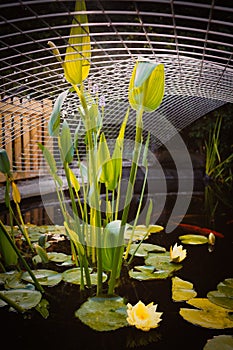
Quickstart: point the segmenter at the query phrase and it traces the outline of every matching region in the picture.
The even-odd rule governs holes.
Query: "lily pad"
[[[25,310],[31,309],[32,308],[36,306],[40,302],[42,295],[39,291],[23,289],[11,289],[13,290],[9,290],[5,291],[6,290],[1,291],[2,294]],[[4,301],[0,299],[0,308],[8,304]]]
[[[63,253],[53,252],[48,252],[47,254],[50,261],[61,263],[67,261],[72,256]]]
[[[97,331],[108,331],[115,330],[128,325],[127,319],[126,321],[127,315],[126,306],[122,297],[117,297],[107,298],[93,297],[84,302],[78,310],[76,310],[75,315],[78,318],[85,324],[91,328]]]
[[[178,277],[173,277],[172,280],[172,297],[173,301],[177,302],[186,301],[190,299],[195,298],[197,294],[195,290],[193,289],[193,285],[191,282],[183,280]]]
[[[211,302],[224,308],[228,309],[233,310],[233,297],[229,297],[225,294],[218,291],[210,291],[209,293],[208,291],[207,297]]]
[[[225,350],[229,350],[233,349],[233,336],[229,335],[217,335],[219,336],[215,336],[211,339],[209,339],[203,349],[204,350],[220,350],[218,349]]]
[[[139,244],[131,244],[129,252],[131,255],[134,254],[135,250],[137,250],[135,254],[135,256],[140,257],[146,257],[148,254],[148,252],[166,252],[166,249],[163,247],[157,245],[146,243],[143,243]]]
[[[40,284],[42,285],[51,286],[57,285],[62,279],[62,274],[57,272],[53,270],[43,269],[39,269],[35,270],[32,270],[32,271]],[[21,277],[22,279],[28,282],[33,283],[33,281],[29,273],[27,271],[23,273]]]
[[[204,236],[200,235],[190,234],[185,235],[179,236],[179,238],[183,244],[187,244],[196,245],[208,243],[208,238]]]
[[[181,308],[179,313],[185,320],[195,325],[201,326],[201,327],[217,329],[232,328],[233,326],[233,320],[230,316],[230,311],[215,304],[211,302],[206,298],[193,298],[186,302],[189,304],[199,309]]]
[[[79,285],[81,282],[81,272],[80,268],[75,268],[64,271],[62,274],[62,279],[66,282]],[[89,269],[90,274],[91,284],[96,285],[97,285],[97,273],[91,273],[92,269]],[[105,282],[107,278],[107,276],[104,272],[102,275],[102,281]],[[84,275],[84,280],[85,278],[85,273]]]
[[[146,270],[144,266],[135,266],[134,268],[129,271],[129,276],[140,281],[145,280],[161,279],[165,279],[170,276],[170,271],[166,270],[167,271],[161,270],[155,270],[155,267],[153,266],[147,266],[148,270],[147,268]]]
[[[152,233],[156,233],[161,231],[165,228],[159,225],[149,225],[148,227],[144,225],[137,225],[133,233],[133,237],[131,237],[132,235],[132,227],[128,227],[125,232],[124,237],[126,241],[130,239],[132,240],[132,242],[138,241],[143,239],[147,239],[151,234]]]
[[[233,310],[233,280],[232,278],[228,278],[221,282],[217,285],[217,290],[213,291],[211,291],[207,294],[207,298],[212,302],[224,308]]]
[[[170,253],[168,252],[164,252],[166,253],[149,253],[147,258],[145,260],[145,264],[147,265],[154,266],[158,272],[159,270],[160,272],[162,277],[159,278],[166,278],[171,275],[173,274],[173,272],[177,271],[182,268],[182,265],[178,263],[172,263],[170,260]]]

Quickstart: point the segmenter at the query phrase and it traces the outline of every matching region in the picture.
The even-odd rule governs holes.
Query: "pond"
[[[48,319],[43,319],[40,314],[33,311],[24,316],[1,308],[0,312],[1,326],[1,343],[16,349],[81,349],[133,349],[180,349],[199,350],[203,349],[208,339],[221,334],[232,335],[233,328],[221,329],[211,329],[198,326],[190,323],[181,317],[179,313],[180,309],[189,307],[186,302],[173,302],[172,297],[172,277],[150,281],[139,281],[128,277],[128,272],[131,267],[125,265],[116,293],[124,298],[133,305],[142,300],[146,305],[153,301],[158,305],[157,312],[163,312],[162,320],[158,328],[145,333],[133,327],[124,327],[114,331],[100,332],[91,329],[74,316],[74,313],[80,306],[96,290],[79,293],[79,286],[62,281],[55,287],[46,287],[46,298],[50,303]],[[232,232],[233,225],[232,216],[232,208],[220,202],[211,220],[206,211],[206,199],[204,190],[193,193],[191,202],[182,223],[204,227],[209,227],[214,224],[214,230],[223,234],[224,238],[216,237],[214,248],[210,251],[208,244],[192,245],[183,245],[187,251],[187,258],[182,262],[183,267],[172,275],[193,283],[198,298],[206,298],[207,293],[216,289],[218,284],[225,279],[233,277],[232,260],[233,237]],[[46,212],[39,200],[22,203],[22,210],[25,221],[38,225],[51,224],[49,217],[58,215],[59,208],[53,205]],[[147,242],[162,246],[169,250],[176,242],[180,243],[179,236],[190,233],[180,224],[172,233],[161,232],[153,234],[148,238]],[[167,195],[166,205],[159,218],[158,224],[165,226],[176,198],[174,192]],[[53,244],[52,250],[68,253],[69,247],[64,240]],[[133,263],[135,265],[143,265],[143,258],[136,257]],[[2,217],[7,220],[6,215],[2,212]]]

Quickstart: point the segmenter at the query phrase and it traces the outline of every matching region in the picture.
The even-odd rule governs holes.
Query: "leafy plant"
[[[90,57],[91,49],[87,15],[83,14],[86,8],[84,1],[76,1],[75,14],[69,38],[64,61],[56,46],[52,42],[48,42],[54,54],[63,67],[65,77],[72,87],[61,93],[56,99],[48,125],[49,134],[58,140],[61,161],[65,172],[72,208],[72,213],[69,212],[65,202],[62,188],[63,182],[58,175],[56,162],[48,147],[39,145],[48,164],[50,172],[54,180],[61,209],[63,214],[66,233],[70,239],[72,252],[76,260],[76,265],[80,267],[80,288],[84,290],[84,284],[91,287],[91,279],[89,266],[97,267],[97,296],[103,295],[103,271],[107,272],[109,277],[107,294],[111,297],[114,293],[116,282],[120,275],[125,247],[125,235],[129,225],[127,221],[135,183],[139,160],[143,147],[142,131],[143,127],[143,112],[153,112],[161,103],[164,93],[164,66],[148,60],[141,59],[136,62],[129,84],[129,106],[126,112],[112,151],[107,139],[103,130],[104,114],[104,104],[93,91],[85,89],[83,81],[88,77],[90,66]],[[121,187],[123,160],[124,138],[130,106],[136,111],[135,140],[130,173],[122,216],[119,219],[119,205],[121,197]],[[86,164],[81,161],[79,153],[79,124],[73,136],[66,119],[61,123],[61,115],[65,100],[72,94],[76,94],[79,101],[77,108],[80,119],[85,128]],[[147,159],[149,136],[144,148],[143,161],[146,170],[144,184],[141,195],[143,199],[148,169]],[[136,228],[142,202],[140,202],[133,226],[132,235],[128,242],[127,253],[132,242],[133,233]],[[150,204],[145,227],[149,227],[152,208]],[[85,23],[85,26],[77,26],[76,23]],[[77,170],[73,170],[74,161],[77,166]],[[150,229],[146,229],[145,239]],[[77,176],[78,169],[81,181]],[[80,192],[82,188],[82,199]]]

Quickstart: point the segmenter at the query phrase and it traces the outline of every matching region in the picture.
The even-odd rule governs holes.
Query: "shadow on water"
[[[157,349],[161,350],[176,349],[202,350],[208,339],[221,334],[232,334],[232,329],[221,330],[202,328],[187,322],[179,314],[179,308],[188,306],[185,302],[174,303],[171,297],[171,278],[153,281],[139,281],[128,278],[126,266],[122,271],[121,279],[116,292],[132,304],[136,303],[140,299],[146,304],[153,301],[159,306],[157,311],[163,312],[162,321],[157,329],[146,332],[139,331],[131,327],[124,328],[110,332],[97,332],[87,327],[74,317],[74,311],[86,300],[87,294],[80,294],[78,286],[62,282],[57,286],[47,289],[47,298],[50,302],[50,316],[46,320],[34,312],[24,317],[18,314],[4,310],[0,310],[1,328],[1,342],[17,349],[64,349],[69,350],[82,349],[91,350],[97,349],[101,350],[108,349]],[[198,297],[205,297],[208,292],[216,289],[217,284],[225,279],[233,277],[232,261],[233,233],[232,209],[220,202],[212,215],[211,220],[206,208],[205,191],[193,193],[192,199],[187,212],[181,222],[204,227],[210,227],[224,234],[224,238],[217,238],[214,250],[210,253],[206,244],[194,246],[189,245],[185,246],[187,250],[187,257],[183,264],[183,268],[175,273],[176,276],[193,283]],[[37,225],[52,224],[52,218],[60,218],[59,206],[55,204],[55,198],[50,197],[51,203],[45,209],[39,198],[23,202],[22,207],[25,222],[30,222]],[[172,233],[161,232],[150,236],[147,242],[164,246],[167,250],[178,241],[179,236],[187,233],[183,227],[177,226]],[[168,194],[165,207],[159,218],[158,224],[165,226],[175,202],[177,194]],[[139,265],[144,262],[138,257],[135,264]],[[58,250],[66,252],[66,247],[58,246]],[[2,212],[1,217],[7,222],[7,215]]]

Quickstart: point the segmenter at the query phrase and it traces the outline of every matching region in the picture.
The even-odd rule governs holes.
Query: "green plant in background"
[[[10,237],[15,244],[14,229],[14,222],[16,222],[20,230],[32,252],[34,251],[31,241],[28,234],[27,229],[24,223],[20,208],[20,204],[21,198],[19,190],[14,180],[13,175],[11,171],[10,162],[7,153],[5,149],[0,149],[0,170],[4,175],[6,179],[5,198],[5,202],[6,206],[9,210],[10,232]],[[0,234],[0,251],[3,258],[4,264],[5,266],[16,265],[18,260],[17,255],[14,250],[9,243],[4,234]],[[12,193],[12,198],[16,209],[17,215],[15,215],[15,211],[12,205],[10,193]]]
[[[104,270],[109,275],[107,295],[114,295],[115,287],[120,274],[125,246],[125,234],[130,225],[127,221],[136,177],[139,160],[143,146],[142,130],[143,126],[143,112],[153,112],[161,103],[164,93],[164,66],[148,60],[141,59],[137,61],[133,70],[129,85],[129,104],[136,111],[135,128],[135,140],[128,186],[126,192],[123,213],[120,220],[118,216],[121,193],[121,184],[123,160],[124,137],[130,107],[127,109],[112,151],[102,128],[104,116],[104,103],[84,87],[83,81],[88,77],[90,66],[90,55],[91,51],[89,31],[88,26],[81,26],[76,23],[88,23],[87,16],[81,12],[86,10],[85,1],[77,1],[75,9],[78,13],[74,18],[69,41],[64,60],[53,42],[48,42],[54,54],[63,67],[65,78],[71,85],[70,89],[61,93],[56,99],[48,125],[49,135],[58,139],[60,155],[66,177],[72,208],[72,214],[69,213],[64,200],[62,189],[63,181],[58,175],[56,161],[47,146],[39,145],[49,166],[49,170],[55,182],[57,193],[64,219],[64,225],[67,234],[70,239],[72,251],[76,257],[76,264],[80,266],[82,275],[80,288],[84,290],[84,282],[90,287],[90,278],[89,265],[97,267],[97,295],[101,296],[104,292],[102,283]],[[76,94],[79,99],[78,111],[82,122],[85,128],[86,160],[85,164],[80,160],[79,151],[79,124],[73,136],[65,119],[61,124],[61,112],[63,104],[69,94]],[[155,232],[164,228],[150,224],[151,204],[148,209],[146,224],[142,229],[144,237],[148,236],[149,232]],[[146,157],[148,151],[149,137],[144,148],[143,161],[146,171],[143,189],[141,195],[142,200],[148,171]],[[135,219],[132,232],[138,227],[137,222],[142,202],[140,203]],[[76,162],[81,181],[77,176],[71,164]],[[105,189],[104,199],[101,190],[103,185]],[[80,196],[80,189],[82,189],[83,202]],[[99,101],[103,110],[99,111]],[[132,240],[128,240],[130,245]]]
[[[205,142],[206,157],[205,162],[205,172],[208,177],[216,181],[228,183],[232,182],[233,175],[231,169],[233,159],[233,155],[232,153],[223,160],[220,154],[219,148],[221,140],[220,135],[222,122],[222,118],[220,115],[217,119],[213,129],[211,129],[209,133],[209,137],[207,142]]]

